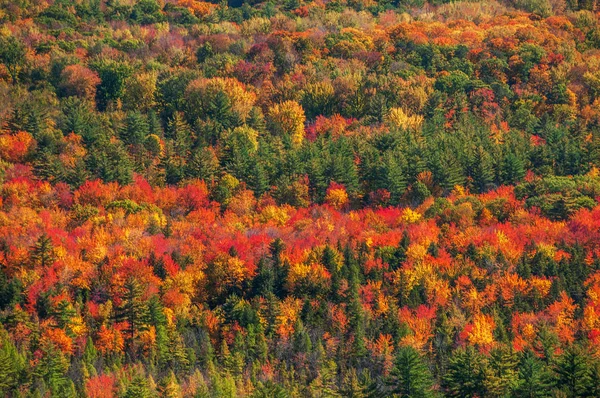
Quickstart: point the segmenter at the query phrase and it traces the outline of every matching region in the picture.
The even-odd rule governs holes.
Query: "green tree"
[[[460,348],[453,353],[449,360],[447,372],[443,379],[443,383],[447,395],[451,397],[463,397],[486,396],[487,392],[485,386],[485,381],[487,369],[487,363],[484,357],[471,346],[464,348]]]
[[[17,84],[19,73],[26,60],[26,49],[24,44],[14,36],[10,36],[8,37],[0,38],[0,60],[7,68],[12,80],[13,84]]]
[[[128,63],[107,59],[102,59],[91,64],[91,66],[98,74],[101,80],[101,82],[97,89],[96,96],[97,107],[101,110],[105,110],[109,104],[120,99],[124,93],[125,81],[133,72],[132,68]]]
[[[51,266],[56,258],[52,241],[48,235],[44,232],[38,239],[35,244],[32,248],[30,257],[31,259],[32,265],[36,266],[45,267]]]
[[[134,359],[136,355],[136,345],[138,332],[145,326],[145,321],[147,318],[147,304],[143,299],[143,288],[137,279],[133,277],[129,277],[126,281],[124,287],[123,303],[117,310],[117,319],[123,321],[127,321],[127,326],[125,330],[126,334],[126,346],[128,354]]]
[[[494,175],[492,167],[492,159],[488,152],[483,149],[484,148],[480,146],[476,148],[469,167],[469,175],[472,179],[472,184],[476,192],[484,192],[488,190],[494,179]]]
[[[514,395],[519,397],[530,398],[546,397],[550,396],[551,383],[550,385],[551,376],[545,364],[537,358],[537,357],[532,351],[528,350],[521,357],[519,361],[518,370],[517,386],[515,390]]]
[[[433,397],[433,380],[432,375],[426,363],[417,350],[409,346],[403,346],[398,349],[395,359],[394,366],[386,383],[390,387],[390,392],[401,398],[422,398]]]
[[[492,350],[489,361],[489,371],[486,380],[486,388],[490,396],[501,397],[506,397],[510,395],[516,387],[518,383],[518,360],[515,352],[509,347],[500,347]]]
[[[584,395],[590,386],[590,364],[587,356],[582,349],[576,346],[571,346],[565,350],[563,354],[558,358],[555,367],[556,379],[556,387],[565,393],[569,397],[579,397]]]
[[[124,398],[148,398],[152,397],[152,394],[147,378],[141,375],[136,375],[132,380],[125,391]]]

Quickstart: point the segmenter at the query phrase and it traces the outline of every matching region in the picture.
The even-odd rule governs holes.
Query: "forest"
[[[11,398],[375,398],[600,397],[600,2],[593,0],[220,0],[0,0],[0,396]]]

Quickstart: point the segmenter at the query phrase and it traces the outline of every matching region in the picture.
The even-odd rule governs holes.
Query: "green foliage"
[[[390,378],[386,381],[392,394],[399,397],[406,397],[425,398],[434,396],[433,389],[433,381],[431,373],[426,363],[422,358],[418,351],[411,347],[400,347],[397,351],[394,364],[394,368],[392,369]]]

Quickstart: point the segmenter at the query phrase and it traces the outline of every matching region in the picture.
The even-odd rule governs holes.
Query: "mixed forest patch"
[[[429,1],[314,0],[202,2],[193,0],[0,0],[0,395],[10,397],[598,397],[600,393],[600,13],[594,0]]]

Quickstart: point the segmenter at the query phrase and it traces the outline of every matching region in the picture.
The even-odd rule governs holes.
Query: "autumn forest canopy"
[[[506,0],[502,1],[398,0],[235,0],[210,2],[187,0],[0,0],[0,396],[12,398],[235,398],[600,397],[600,4],[594,0]]]

